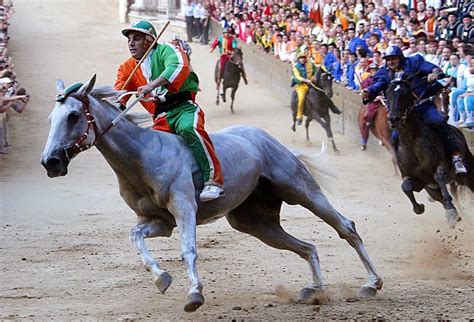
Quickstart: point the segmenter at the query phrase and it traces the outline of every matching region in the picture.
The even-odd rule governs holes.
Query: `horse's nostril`
[[[51,158],[47,160],[45,164],[43,161],[43,166],[47,169],[49,169],[57,167],[60,165],[60,160],[57,158]]]

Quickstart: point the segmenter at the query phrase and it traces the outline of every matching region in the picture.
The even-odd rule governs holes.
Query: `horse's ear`
[[[90,80],[82,85],[77,92],[78,95],[85,96],[89,94],[92,90],[95,84],[96,80],[96,74],[94,74]]]
[[[62,93],[64,91],[65,87],[65,85],[63,81],[59,79],[56,82],[56,89],[58,94]]]

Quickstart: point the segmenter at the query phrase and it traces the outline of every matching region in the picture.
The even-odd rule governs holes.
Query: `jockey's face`
[[[146,52],[150,44],[149,40],[147,40],[146,35],[142,33],[133,31],[131,31],[128,35],[128,44],[129,50],[133,58],[137,59],[137,60],[141,59]]]
[[[400,57],[398,56],[389,56],[391,57],[387,57],[386,60],[387,68],[390,69],[395,70],[399,68],[400,66]]]

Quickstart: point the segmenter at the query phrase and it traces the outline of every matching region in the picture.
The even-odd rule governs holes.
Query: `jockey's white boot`
[[[455,171],[457,174],[462,173],[467,173],[467,170],[464,164],[460,155],[456,155],[452,157],[452,160]]]
[[[453,106],[449,106],[448,119],[448,124],[456,126],[456,110]]]
[[[218,198],[222,195],[224,190],[220,187],[215,185],[207,184],[202,191],[200,195],[200,200],[203,202],[210,201]]]
[[[456,122],[456,125],[460,126],[462,124],[466,121],[466,112],[464,111],[460,111],[460,117],[459,121]]]

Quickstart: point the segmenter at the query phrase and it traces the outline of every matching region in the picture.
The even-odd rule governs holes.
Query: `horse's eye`
[[[79,116],[80,116],[77,112],[73,112],[69,114],[68,117],[67,121],[69,125],[74,125],[79,120]]]

